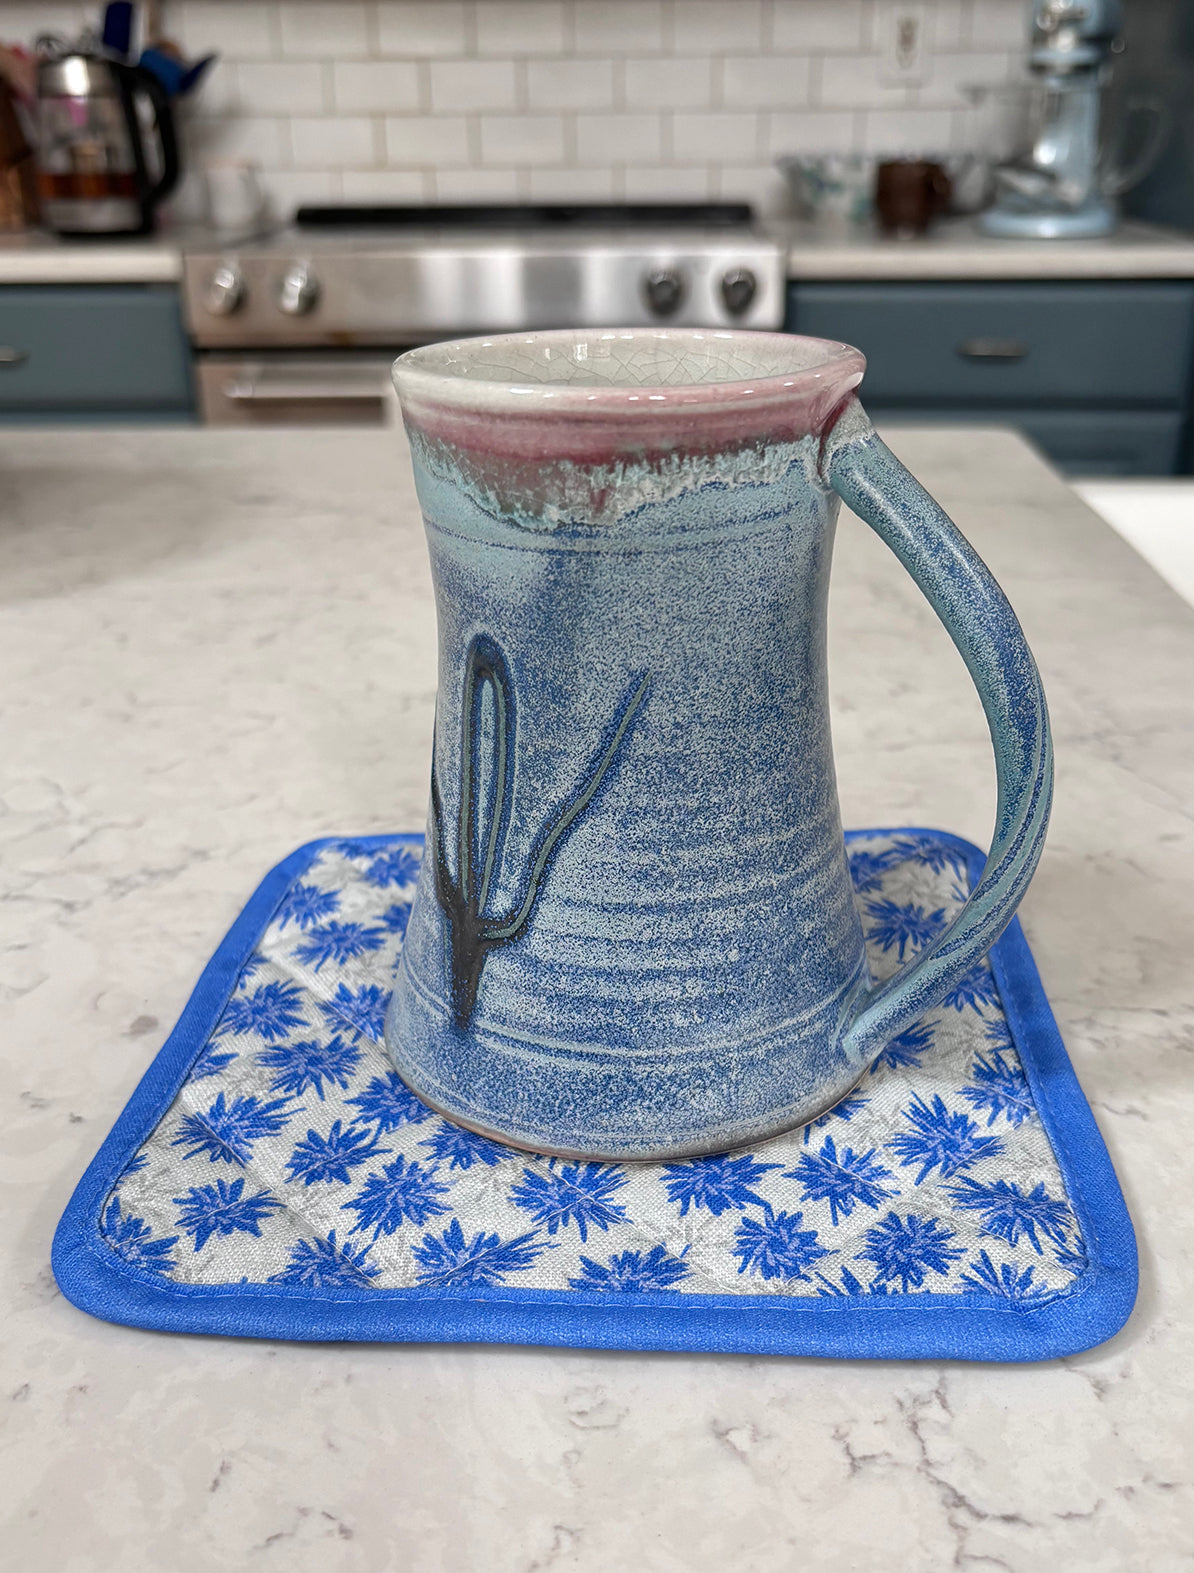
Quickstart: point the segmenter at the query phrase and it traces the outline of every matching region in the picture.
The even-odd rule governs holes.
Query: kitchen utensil
[[[428,842],[385,1033],[398,1073],[425,1102],[464,1126],[532,1150],[596,1159],[673,1159],[759,1141],[826,1112],[857,1082],[881,1051],[974,966],[1009,920],[1041,854],[1052,784],[1044,695],[1023,635],[1001,591],[951,523],[876,437],[854,396],[865,360],[847,345],[783,335],[647,329],[512,335],[422,347],[394,363],[430,547],[439,615],[439,677]],[[839,494],[891,545],[928,595],[970,665],[991,722],[999,780],[999,817],[986,873],[956,919],[918,905],[892,914],[909,965],[878,991],[871,989],[840,831],[825,690],[825,615],[831,541]]]
[[[146,232],[152,227],[155,207],[175,186],[181,169],[171,106],[155,77],[140,67],[79,52],[66,52],[41,60],[38,72],[38,182],[44,221],[59,234],[102,235]]]
[[[951,182],[943,164],[923,159],[885,160],[878,165],[876,175],[875,209],[880,226],[885,232],[909,236],[924,235],[935,220],[949,209],[951,194]]]
[[[22,230],[37,220],[37,205],[32,153],[18,117],[15,96],[6,78],[0,75],[0,231]]]
[[[265,209],[265,195],[260,178],[259,166],[251,160],[228,159],[211,161],[204,166],[203,173],[207,194],[208,217],[214,228],[224,231],[249,231],[262,219]]]
[[[973,102],[1004,106],[1002,118],[1014,126],[1012,155],[994,171],[995,201],[979,221],[988,234],[1017,238],[1091,238],[1110,233],[1118,223],[1117,197],[1145,176],[1162,151],[1169,129],[1168,115],[1157,100],[1139,97],[1126,100],[1115,117],[1105,103],[1110,61],[1123,23],[1118,0],[1087,0],[1079,6],[1064,0],[1036,0],[1033,12],[1033,36],[1029,59],[1031,82],[969,91]]]
[[[822,227],[842,229],[865,224],[872,214],[876,160],[872,157],[848,154],[820,154],[782,157],[776,162],[787,181],[797,213],[802,219]]]

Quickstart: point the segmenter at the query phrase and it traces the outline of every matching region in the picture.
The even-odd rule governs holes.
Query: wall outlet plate
[[[877,42],[879,57],[878,78],[882,84],[914,86],[926,82],[928,73],[929,46],[928,31],[930,23],[928,6],[920,0],[881,0],[876,12]]]

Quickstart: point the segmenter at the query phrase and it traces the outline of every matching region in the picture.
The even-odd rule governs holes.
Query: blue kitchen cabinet
[[[853,343],[868,356],[863,402],[875,418],[936,423],[1007,424],[1019,427],[1064,471],[1100,475],[1171,474],[1185,469],[1194,349],[1194,282],[1095,282],[852,284],[796,283],[789,287],[788,331]]]
[[[177,289],[170,285],[123,284],[107,286],[0,286],[0,425],[64,422],[176,422],[195,419],[189,345],[183,327]]]

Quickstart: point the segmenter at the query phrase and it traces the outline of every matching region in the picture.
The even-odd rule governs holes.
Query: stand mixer
[[[1050,239],[1099,237],[1113,231],[1118,221],[1117,196],[1145,174],[1160,150],[1165,131],[1157,105],[1136,102],[1129,109],[1154,117],[1132,166],[1109,167],[1102,134],[1102,100],[1110,56],[1121,47],[1122,14],[1118,0],[1035,0],[1028,62],[1033,81],[1017,90],[1025,108],[1023,151],[995,169],[995,203],[978,220],[986,234],[1005,237]]]

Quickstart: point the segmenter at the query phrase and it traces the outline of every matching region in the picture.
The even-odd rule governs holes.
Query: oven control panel
[[[477,333],[568,327],[642,326],[658,323],[684,327],[779,329],[784,315],[785,253],[778,242],[745,228],[691,236],[681,233],[568,235],[408,236],[393,241],[377,234],[315,238],[294,231],[219,253],[195,252],[184,258],[184,299],[191,338],[199,348],[242,348],[395,345]]]

